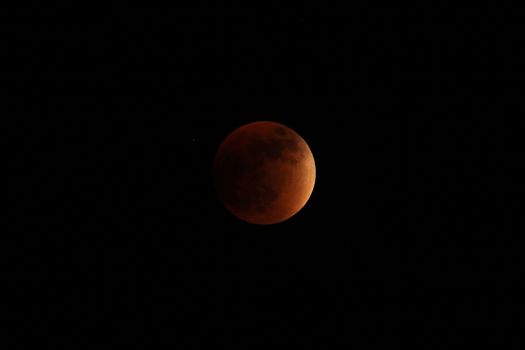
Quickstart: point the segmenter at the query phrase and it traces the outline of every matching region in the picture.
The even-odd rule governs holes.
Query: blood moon
[[[214,159],[214,179],[219,198],[225,207],[236,217],[253,224],[272,224],[281,222],[288,219],[297,213],[307,202],[313,190],[316,174],[315,162],[311,150],[303,138],[293,130],[279,123],[268,121],[260,121],[247,124],[238,128],[228,135],[219,148]]]

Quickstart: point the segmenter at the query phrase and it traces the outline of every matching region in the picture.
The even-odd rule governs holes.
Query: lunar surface
[[[303,138],[293,130],[279,123],[267,121],[261,121],[244,125],[231,133],[220,146],[214,160],[214,178],[218,195],[222,203],[232,214],[241,219],[254,224],[272,224],[281,222],[288,219],[301,210],[308,200],[313,190],[316,174],[315,162],[311,150]]]

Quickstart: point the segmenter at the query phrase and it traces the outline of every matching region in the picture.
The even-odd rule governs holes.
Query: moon
[[[218,149],[214,161],[213,170],[216,189],[221,201],[228,211],[240,219],[250,223],[263,225],[279,223],[288,219],[301,210],[309,199],[314,187],[316,175],[315,161],[311,151],[305,140],[296,132],[282,124],[270,121],[258,121],[241,126],[228,135]]]

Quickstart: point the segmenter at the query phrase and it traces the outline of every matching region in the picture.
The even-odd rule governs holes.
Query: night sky
[[[515,94],[509,87],[515,65],[505,58],[517,49],[512,37],[495,35],[496,18],[514,18],[511,13],[486,8],[463,14],[443,8],[413,10],[356,6],[347,12],[323,9],[241,8],[136,9],[107,6],[104,10],[39,8],[23,9],[6,18],[13,39],[5,45],[13,66],[5,75],[12,93],[7,103],[16,136],[9,165],[11,202],[8,220],[7,268],[8,290],[23,300],[8,317],[16,325],[14,335],[21,341],[36,339],[41,344],[95,345],[172,344],[191,350],[224,345],[252,349],[255,345],[326,349],[336,344],[364,348],[413,344],[423,348],[467,344],[479,333],[496,340],[518,341],[513,335],[523,321],[516,310],[523,304],[520,271],[523,222],[517,208],[525,190],[517,175],[523,165],[505,160],[522,159],[516,142],[496,132],[492,118],[502,112],[501,98],[507,98],[506,111],[514,110],[508,103]],[[307,141],[316,160],[317,180],[311,199],[297,215],[279,225],[253,226],[234,217],[220,203],[213,187],[212,164],[216,149],[228,134],[241,125],[256,120],[272,120],[291,127]],[[485,87],[497,88],[496,96]]]

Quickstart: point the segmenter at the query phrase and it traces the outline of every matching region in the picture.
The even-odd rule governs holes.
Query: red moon
[[[303,138],[293,130],[279,123],[267,121],[260,121],[247,124],[233,131],[221,144],[214,159],[214,177],[218,196],[225,207],[236,217],[253,224],[274,224],[287,220],[301,210],[308,200],[313,190],[316,174],[315,162],[311,150]]]

